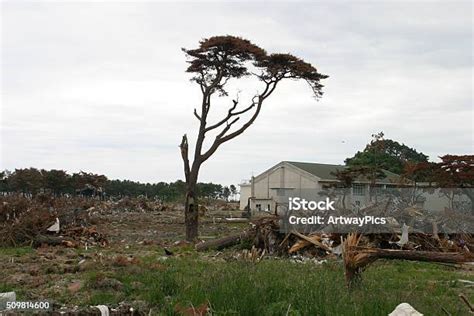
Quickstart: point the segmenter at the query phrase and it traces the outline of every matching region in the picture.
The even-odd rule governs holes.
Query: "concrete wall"
[[[298,169],[289,164],[282,162],[258,176],[251,181],[254,200],[253,198],[251,202],[251,210],[257,210],[259,204],[261,210],[268,210],[272,213],[274,213],[276,206],[288,203],[288,196],[300,196],[304,197],[307,193],[311,191],[311,196],[315,196],[320,191],[321,187],[318,182],[318,178],[312,175]],[[241,195],[241,205],[248,203],[242,200],[245,196]]]
[[[251,196],[251,185],[249,184],[240,184],[240,210],[244,210],[247,205],[248,201],[248,197],[249,199]]]

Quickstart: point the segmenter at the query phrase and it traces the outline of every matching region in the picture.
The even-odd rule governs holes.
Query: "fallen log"
[[[342,252],[345,269],[345,274],[347,285],[349,286],[353,285],[356,281],[360,280],[363,269],[371,263],[379,259],[393,259],[430,262],[451,263],[459,263],[474,262],[474,255],[469,252],[437,252],[427,251],[405,250],[395,250],[375,248],[359,247],[358,245],[362,236],[350,233],[343,243],[343,252]]]
[[[438,262],[445,263],[461,263],[470,262],[474,261],[474,255],[471,253],[447,252],[418,251],[408,250],[402,250],[380,249],[376,248],[356,247],[351,247],[348,251],[355,251],[359,253],[365,253],[369,255],[377,258],[390,259],[397,259],[413,261]]]
[[[225,220],[223,221],[230,223],[248,223],[249,221],[249,219],[247,218],[225,218]]]
[[[73,247],[77,246],[75,242],[71,239],[68,239],[63,237],[49,236],[41,235],[37,235],[34,239],[32,244],[34,248],[37,248],[43,245],[54,246],[61,246]]]
[[[470,313],[474,313],[474,307],[469,301],[464,294],[459,294],[460,299],[467,305],[470,311]]]
[[[239,234],[229,236],[217,239],[206,241],[198,244],[197,243],[195,247],[197,251],[204,251],[212,249],[220,250],[237,244],[242,240],[251,238],[255,236],[255,231],[251,230],[247,230]]]
[[[233,218],[213,218],[213,222],[216,223],[248,223],[249,221],[249,219],[247,218],[241,218],[235,217]]]

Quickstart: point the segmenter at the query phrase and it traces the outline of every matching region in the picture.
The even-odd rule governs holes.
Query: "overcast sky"
[[[0,169],[31,167],[64,169],[70,172],[85,171],[104,174],[111,178],[128,179],[146,182],[171,181],[184,178],[178,147],[182,134],[187,133],[193,146],[198,122],[193,116],[193,108],[200,105],[200,89],[189,80],[181,47],[193,48],[205,37],[230,34],[245,37],[270,52],[290,52],[308,61],[330,77],[326,79],[323,98],[316,103],[306,83],[283,82],[266,102],[259,118],[243,135],[224,145],[204,164],[199,180],[228,184],[256,175],[280,161],[289,160],[339,164],[369,143],[372,134],[383,130],[387,138],[402,142],[428,155],[432,161],[445,154],[473,154],[473,15],[472,1],[310,2],[150,2],[134,3],[104,2],[38,2],[2,1],[1,73],[2,81]],[[254,93],[259,88],[243,84],[240,89]]]

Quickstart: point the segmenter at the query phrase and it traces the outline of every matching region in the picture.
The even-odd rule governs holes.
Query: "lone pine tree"
[[[288,79],[307,81],[316,99],[322,96],[322,85],[319,81],[328,77],[318,72],[315,67],[301,59],[290,54],[269,54],[263,49],[243,38],[231,36],[215,36],[201,41],[197,49],[183,49],[188,58],[189,66],[186,71],[193,74],[192,81],[198,85],[202,94],[200,109],[194,109],[194,115],[199,122],[199,127],[194,149],[192,163],[189,158],[188,139],[186,133],[182,138],[180,146],[181,154],[183,160],[186,183],[185,217],[186,235],[186,240],[195,240],[198,235],[198,206],[196,186],[200,169],[203,163],[211,157],[222,144],[238,136],[248,129],[257,118],[264,102],[275,90],[281,81]],[[244,106],[240,106],[239,98],[230,100],[227,112],[221,119],[209,124],[208,119],[215,97],[228,97],[227,87],[230,80],[249,78],[257,79],[260,89]],[[204,146],[204,139],[211,133],[215,134],[214,138],[205,150]],[[237,124],[246,112],[248,117],[241,125]]]

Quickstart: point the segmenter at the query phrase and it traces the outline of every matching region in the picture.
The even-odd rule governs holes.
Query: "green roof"
[[[302,162],[284,161],[315,176],[321,178],[321,180],[333,181],[337,181],[336,176],[332,173],[336,173],[339,169],[340,172],[348,167],[344,165],[325,164],[315,163]],[[391,183],[398,183],[400,180],[400,176],[394,173],[387,170],[383,170],[385,177],[376,182]],[[368,180],[361,177],[355,181],[367,182]]]

